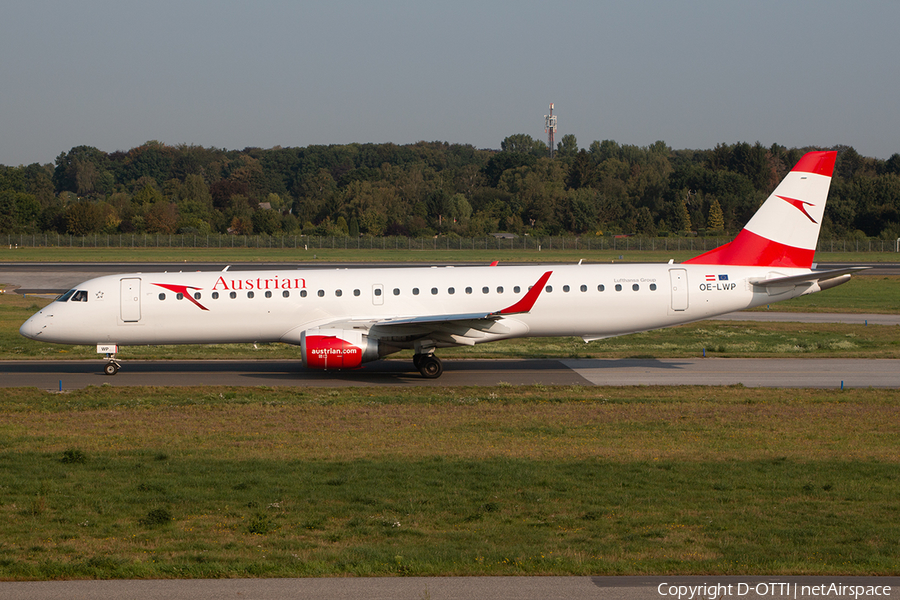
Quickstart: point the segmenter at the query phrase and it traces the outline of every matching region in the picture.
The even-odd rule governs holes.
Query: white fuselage
[[[497,327],[481,332],[469,344],[523,336],[583,336],[587,341],[684,323],[814,292],[816,285],[786,288],[776,295],[751,285],[750,281],[809,273],[807,269],[731,266],[663,264],[606,264],[469,267],[383,268],[157,273],[134,273],[93,278],[76,287],[76,295],[50,304],[22,325],[21,334],[41,341],[74,344],[154,345],[159,344],[266,342],[300,343],[301,332],[337,322],[376,322],[388,318],[408,318],[467,313],[494,313],[516,304],[547,271],[553,271],[529,312],[505,315],[497,319]],[[390,343],[397,348],[412,347],[412,340],[396,336]]]

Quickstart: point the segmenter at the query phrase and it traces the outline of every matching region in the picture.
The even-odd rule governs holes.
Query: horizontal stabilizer
[[[800,275],[768,279],[751,279],[750,282],[753,286],[766,288],[773,287],[784,287],[796,285],[803,283],[821,282],[862,271],[871,267],[849,267],[839,269],[818,271],[814,271]]]

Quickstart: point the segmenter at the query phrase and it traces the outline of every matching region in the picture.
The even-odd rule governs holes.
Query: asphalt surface
[[[412,367],[411,361],[395,360],[375,361],[355,370],[326,372],[304,369],[298,361],[272,360],[123,361],[121,370],[114,376],[103,375],[104,358],[95,360],[59,361],[0,361],[0,387],[33,387],[50,390],[80,389],[91,385],[134,386],[202,386],[215,385],[238,386],[345,387],[375,386],[422,387],[517,385],[743,385],[747,387],[808,388],[900,387],[900,359],[731,359],[715,358],[672,359],[552,359],[444,360],[444,375],[438,379],[424,379]]]
[[[362,599],[373,600],[476,600],[576,600],[580,599],[637,600],[651,599],[666,600],[689,600],[692,589],[695,593],[692,600],[716,600],[720,598],[791,600],[799,599],[846,598],[881,600],[900,597],[900,577],[763,577],[753,576],[697,577],[598,577],[581,576],[577,577],[428,577],[265,579],[33,582],[0,583],[0,600],[218,600],[232,598],[243,600],[284,600],[299,599],[336,600]],[[854,586],[851,592],[840,586]],[[860,585],[863,593],[854,595]]]

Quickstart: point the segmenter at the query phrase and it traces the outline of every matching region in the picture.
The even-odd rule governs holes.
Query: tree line
[[[564,135],[551,159],[546,144],[523,133],[504,138],[499,151],[443,142],[325,145],[290,148],[228,150],[188,145],[169,146],[153,140],[130,150],[107,153],[91,146],[79,146],[60,154],[53,165],[0,166],[0,233],[60,233],[79,235],[106,233],[230,233],[240,235],[456,236],[473,237],[504,231],[521,235],[722,235],[738,231],[802,155],[811,148],[764,147],[758,143],[721,144],[710,150],[674,150],[661,141],[644,148],[604,139],[580,149],[574,135]],[[823,226],[823,237],[895,239],[900,236],[900,153],[883,160],[860,156],[852,147],[840,146]]]

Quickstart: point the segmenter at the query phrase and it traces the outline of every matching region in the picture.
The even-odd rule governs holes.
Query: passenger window
[[[472,294],[473,291],[471,287],[466,287],[465,289],[465,293],[468,294]]]
[[[375,288],[374,290],[374,294],[376,297],[380,297],[382,294],[382,289],[380,288]]]
[[[620,284],[616,284],[615,287],[615,289],[617,292],[622,291],[622,285]]]
[[[414,296],[415,295],[419,295],[419,288],[413,288],[412,292]]]
[[[657,287],[658,286],[654,283],[653,283],[649,285],[651,291],[656,291]]]
[[[324,297],[325,293],[323,289],[322,291],[321,289],[317,291],[317,295],[320,297]],[[375,295],[380,295],[378,294],[377,294]]]
[[[361,293],[359,289],[354,289],[353,294],[353,295],[357,297],[360,296],[360,292]]]
[[[522,291],[521,290],[520,286],[514,286],[513,290],[514,292],[514,293],[518,294]]]
[[[605,285],[601,284],[599,284],[598,287],[598,291],[601,292],[605,291]]]
[[[337,297],[341,297],[342,295],[342,290],[339,289],[335,291],[335,296]]]
[[[176,299],[178,300],[182,300],[183,298],[183,294],[181,293],[177,293],[176,295]],[[73,297],[73,301],[75,301],[75,297]]]
[[[247,298],[251,298],[250,299],[254,298],[254,294],[255,295],[253,291],[248,291],[247,294]]]
[[[219,297],[219,293],[217,292],[213,292],[212,295],[212,299],[218,299]]]
[[[504,288],[502,286],[498,286],[497,288],[497,292],[498,294],[502,294],[504,292]]]
[[[290,296],[290,292],[286,290],[282,292],[282,294],[284,298],[288,298]]]
[[[448,287],[448,294],[452,295],[455,294],[455,289],[454,287],[450,287],[449,289]]]
[[[201,295],[199,292],[195,292],[197,293],[194,293],[194,297],[196,300],[200,300],[201,299]]]
[[[484,286],[482,290],[483,294],[488,294],[489,292],[489,288]]]
[[[580,287],[580,291],[583,292],[587,292],[587,288],[588,289],[586,285],[581,285]]]
[[[158,297],[159,297],[159,300],[165,300],[166,296],[165,293],[160,293]]]
[[[567,293],[570,291],[570,286],[568,285],[564,285],[563,287],[563,291]]]
[[[635,291],[639,291],[639,284],[633,284],[632,288],[634,292]]]
[[[437,295],[438,291],[438,288],[434,287],[436,288],[432,288],[431,291],[432,295]]]
[[[237,296],[236,292],[232,291],[231,293],[230,291],[230,297],[231,299],[235,299]]]
[[[398,296],[400,295],[400,289],[398,288],[394,288],[393,291],[393,295]]]
[[[546,292],[551,293],[553,288],[549,285],[547,285],[545,289],[546,289]]]
[[[265,293],[265,297],[267,298],[271,298],[272,296],[272,292],[270,291],[266,291]],[[198,295],[199,297],[199,294]]]
[[[307,297],[307,289],[306,291],[305,289],[300,291],[300,296],[303,298]]]

